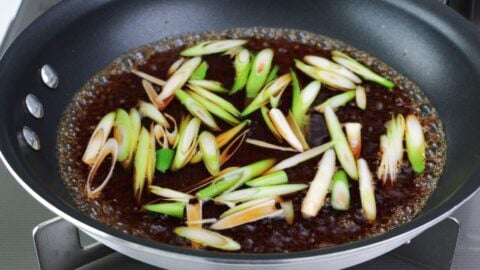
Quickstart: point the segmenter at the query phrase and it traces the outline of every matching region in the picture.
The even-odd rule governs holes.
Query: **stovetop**
[[[39,269],[32,238],[32,229],[37,225],[55,216],[36,201],[16,183],[4,166],[0,164],[0,229],[0,269]],[[452,215],[461,224],[451,269],[480,269],[480,195],[479,193]],[[18,33],[39,15],[59,0],[24,0],[20,8],[15,20],[12,24],[0,49],[0,56]],[[155,269],[150,266],[141,263],[117,253],[112,254],[85,266],[80,269]],[[397,256],[384,256],[379,259],[362,264],[354,269],[426,269],[401,258],[402,250],[398,250]],[[474,0],[441,0],[480,26],[480,2],[474,7]],[[431,231],[428,237],[440,238],[445,241],[454,242],[454,235],[442,235],[443,230],[456,231],[447,227],[457,227],[450,221]],[[426,247],[433,244],[420,237],[413,241],[421,244],[410,247],[407,245],[400,248],[405,250]],[[93,241],[82,235],[81,239],[87,244]]]

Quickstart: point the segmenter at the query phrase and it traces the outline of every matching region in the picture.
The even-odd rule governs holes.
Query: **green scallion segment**
[[[189,56],[187,57],[206,55],[226,52],[227,51],[233,48],[241,46],[248,42],[245,40],[237,40],[231,39],[233,40],[220,40],[208,41],[202,42],[196,45],[186,49],[181,52],[181,56]]]
[[[148,152],[150,148],[150,135],[148,131],[143,127],[142,127],[139,138],[135,155],[134,166],[134,194],[138,203],[140,200],[142,195],[145,182],[145,178],[147,177],[147,168],[149,159],[148,158]]]
[[[266,106],[262,106],[261,109],[261,114],[264,121],[268,128],[278,141],[283,141],[283,138],[273,124],[271,120],[269,115],[269,111],[267,107]]]
[[[276,79],[279,69],[280,68],[279,65],[275,65],[271,70],[267,77],[266,81],[266,85],[267,84],[274,80],[275,79]]]
[[[199,136],[198,140],[199,144],[199,147],[202,157],[205,166],[211,175],[217,175],[220,171],[220,153],[219,148],[214,135],[207,131],[203,131]]]
[[[215,120],[208,110],[201,105],[198,101],[193,98],[187,93],[184,91],[180,89],[179,89],[174,92],[176,96],[192,115],[198,118],[207,126],[213,130],[219,130],[219,128]]]
[[[145,205],[142,207],[148,211],[162,214],[178,218],[183,218],[184,216],[185,204],[184,202],[168,202],[170,203],[165,203],[151,204]]]
[[[234,116],[229,113],[220,106],[197,94],[192,92],[193,93],[190,93],[191,97],[195,99],[200,105],[212,114],[218,117],[226,122],[231,125],[236,125],[240,123],[240,120],[239,120]]]
[[[179,140],[177,146],[176,152],[172,163],[171,170],[178,170],[184,167],[190,160],[193,155],[195,149],[197,145],[197,138],[200,127],[200,120],[197,118],[191,118],[185,126],[185,127],[180,130],[179,136]]]
[[[121,162],[125,161],[128,158],[130,151],[132,136],[132,126],[129,115],[125,110],[121,109],[117,109],[116,114],[114,126],[114,137],[118,144],[118,151],[117,160]]]
[[[288,183],[288,177],[285,171],[278,171],[270,174],[264,175],[260,177],[256,178],[245,183],[247,185],[253,187],[270,186],[275,185],[284,184]]]
[[[195,69],[190,78],[192,80],[204,80],[206,77],[207,72],[209,68],[209,66],[207,62],[206,61],[202,61],[200,65]]]
[[[416,173],[422,173],[425,169],[425,140],[423,131],[419,119],[414,115],[408,115],[405,122],[406,124],[405,134],[407,153],[409,160],[412,165],[413,169]]]
[[[307,119],[307,113],[320,91],[321,83],[317,81],[312,81],[301,91],[294,89],[292,99],[292,108],[291,112],[295,121],[302,131],[305,130]]]
[[[333,177],[331,196],[331,204],[334,209],[344,211],[349,209],[350,205],[350,192],[349,187],[348,178],[346,174],[343,170],[338,170]]]
[[[242,49],[235,57],[234,63],[235,73],[235,79],[230,93],[233,94],[244,88],[247,82],[249,73],[251,69],[252,63],[250,53],[247,49]]]
[[[170,168],[172,163],[175,152],[173,149],[167,148],[162,148],[156,151],[156,169],[161,172],[164,173]]]
[[[334,110],[342,106],[344,106],[349,102],[354,99],[356,95],[356,91],[348,91],[341,94],[336,95],[328,99],[321,104],[315,107],[315,111],[316,110],[323,113],[325,109],[325,107],[329,106],[330,107]]]
[[[174,229],[174,233],[180,236],[188,239],[193,242],[198,243],[202,245],[211,247],[223,250],[231,251],[240,250],[241,246],[237,242],[230,238],[215,232],[201,228],[189,227],[178,227]]]
[[[190,86],[194,86],[202,88],[213,92],[226,93],[228,92],[228,90],[224,88],[220,82],[211,80],[192,80],[192,79],[188,81],[188,82]]]
[[[252,98],[256,97],[261,88],[265,85],[268,75],[270,71],[274,55],[273,49],[264,49],[258,53],[253,61],[253,62],[247,83],[246,88],[247,98]]]
[[[373,81],[390,89],[394,87],[395,85],[393,82],[377,74],[370,69],[349,56],[339,51],[333,51],[332,54],[333,55],[332,59],[339,64],[359,75],[367,80]]]
[[[310,66],[298,60],[295,60],[295,64],[298,69],[310,77],[321,82],[322,83],[332,88],[344,91],[351,90],[355,89],[356,85],[352,81],[345,77],[341,75],[329,71],[316,68],[317,67]]]
[[[305,184],[283,184],[285,185],[280,185],[260,187],[255,187],[239,190],[219,196],[217,199],[225,201],[234,202],[243,202],[261,198],[265,197],[278,196],[294,193],[304,189],[309,186]]]
[[[324,110],[324,114],[326,123],[328,128],[331,139],[334,143],[334,148],[336,152],[338,160],[347,174],[353,179],[358,179],[358,173],[355,159],[342,128],[341,124],[338,119],[335,113],[331,107],[327,106]]]

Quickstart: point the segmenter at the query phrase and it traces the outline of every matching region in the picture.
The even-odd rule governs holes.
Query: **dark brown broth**
[[[60,155],[60,168],[67,172],[66,182],[80,208],[93,217],[122,231],[142,237],[175,245],[190,246],[189,241],[172,234],[173,227],[185,225],[183,220],[141,211],[134,201],[132,186],[132,173],[117,166],[111,181],[98,200],[86,201],[84,189],[89,167],[81,162],[81,157],[94,127],[103,115],[119,107],[128,109],[137,104],[138,100],[148,100],[142,88],[140,79],[131,73],[109,76],[107,82],[90,90],[85,99],[75,100],[74,111],[67,128],[69,132],[60,133],[60,142],[73,151],[62,151]],[[233,238],[241,244],[243,252],[263,253],[270,252],[286,252],[315,249],[353,241],[383,232],[411,219],[421,208],[435,185],[420,186],[406,161],[397,182],[393,187],[384,187],[377,180],[376,195],[378,211],[377,221],[370,225],[362,215],[357,182],[351,181],[352,204],[350,210],[344,212],[332,210],[328,200],[316,218],[303,219],[299,209],[305,192],[294,195],[295,223],[289,226],[283,219],[267,219],[220,232]],[[362,135],[363,142],[362,157],[366,158],[372,171],[377,171],[379,137],[385,132],[384,123],[394,115],[412,113],[416,105],[407,92],[396,88],[391,91],[372,83],[365,83],[368,103],[366,112],[358,109],[353,102],[337,111],[341,122],[354,121],[363,124]],[[268,47],[275,49],[274,63],[280,66],[280,74],[287,72],[294,66],[293,60],[311,54],[329,57],[331,53],[312,46],[278,40],[251,39],[247,47],[255,51]],[[178,172],[156,173],[153,184],[178,190],[185,190],[209,175],[202,164],[188,166]],[[266,158],[274,158],[281,160],[293,154],[284,152],[274,151],[244,144],[241,149],[224,167],[245,165]],[[232,85],[234,74],[231,60],[228,56],[214,55],[204,57],[210,66],[206,78],[221,81],[227,88]],[[166,78],[166,71],[179,56],[180,48],[152,55],[139,69],[161,78]],[[313,178],[319,157],[287,170],[290,183],[309,183]],[[308,138],[312,146],[329,141],[322,114],[312,111]],[[264,124],[259,112],[251,116],[250,137],[278,144]],[[204,207],[204,218],[217,217],[228,208],[208,202]],[[175,99],[166,110],[178,120],[187,111]],[[315,104],[319,104],[332,95],[340,93],[323,86]],[[286,112],[290,106],[291,87],[287,87],[280,108]],[[228,98],[239,108],[243,108],[244,97],[243,93]],[[154,196],[144,192],[143,203],[155,200]],[[297,72],[304,87],[311,79]],[[101,169],[98,178],[105,176],[105,170]],[[222,129],[227,129],[228,125],[222,124]]]

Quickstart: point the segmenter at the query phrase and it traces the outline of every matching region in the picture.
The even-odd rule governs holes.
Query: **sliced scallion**
[[[246,88],[247,98],[252,98],[256,97],[261,88],[263,87],[266,82],[267,77],[270,71],[274,55],[273,50],[268,48],[262,50],[255,56],[247,82]]]
[[[205,108],[196,100],[187,93],[184,91],[180,89],[179,89],[175,91],[175,95],[193,116],[197,117],[207,126],[213,130],[219,130],[219,128],[214,118],[213,117],[206,108]]]
[[[162,148],[156,151],[156,169],[163,173],[164,173],[170,168],[173,161],[174,156],[175,152],[173,149],[167,148]]]
[[[252,63],[250,53],[247,49],[242,49],[235,57],[234,63],[235,73],[235,79],[230,93],[233,94],[244,88],[247,82]]]
[[[266,85],[259,93],[255,95],[253,101],[245,108],[241,114],[244,117],[252,113],[258,109],[265,105],[269,102],[270,97],[279,95],[287,87],[291,80],[290,74],[285,74]]]
[[[237,242],[230,238],[222,235],[218,233],[207,230],[202,228],[182,227],[178,227],[174,229],[174,233],[180,236],[188,239],[194,242],[207,246],[223,250],[233,251],[241,249],[241,246]]]
[[[153,204],[144,205],[143,208],[148,211],[162,214],[178,218],[183,218],[184,216],[185,204],[184,202],[171,202],[167,203],[163,203]]]
[[[203,131],[199,136],[198,141],[199,147],[205,166],[211,175],[217,175],[220,171],[220,153],[219,148],[214,135],[207,131]]]
[[[195,70],[190,77],[191,80],[204,80],[206,76],[209,66],[207,62],[206,61],[202,61],[201,63]]]
[[[197,146],[198,139],[198,135],[201,123],[198,118],[191,118],[186,125],[179,135],[179,139],[174,158],[172,164],[171,169],[175,171],[180,169],[184,167],[190,160],[193,154],[193,153]]]
[[[315,109],[319,112],[323,113],[326,107],[328,106],[334,110],[338,109],[339,107],[344,106],[349,102],[354,99],[356,95],[356,91],[349,91],[333,96],[326,100],[321,104],[315,107]]]
[[[331,204],[333,209],[338,210],[345,211],[349,209],[350,205],[350,193],[348,180],[347,176],[343,170],[338,170],[333,177],[332,186],[331,184],[332,189],[331,194]]]
[[[377,213],[375,196],[374,191],[374,187],[373,178],[367,163],[364,159],[360,159],[357,161],[359,170],[359,186],[360,192],[361,202],[363,213],[370,222],[373,222],[376,218]]]
[[[406,126],[405,135],[407,152],[409,160],[412,165],[413,169],[416,173],[422,173],[425,169],[425,140],[423,131],[419,119],[415,115],[411,114],[406,117]]]
[[[336,73],[331,72],[326,70],[322,70],[306,64],[298,60],[295,60],[295,64],[297,68],[310,77],[321,82],[322,83],[332,88],[345,91],[355,89],[355,85],[352,81],[345,77]]]
[[[92,134],[88,143],[82,159],[83,162],[89,165],[91,165],[95,162],[100,151],[107,140],[110,134],[112,128],[114,124],[116,116],[115,112],[111,112],[107,114],[100,120]]]
[[[229,91],[228,90],[224,88],[220,82],[211,80],[192,80],[192,79],[188,81],[189,85],[194,86],[205,89],[209,91],[222,93],[226,93]]]
[[[181,53],[182,56],[189,56],[187,57],[206,55],[226,52],[230,49],[244,45],[248,40],[239,40],[232,39],[230,40],[220,40],[208,41],[202,42],[184,50]]]
[[[279,196],[294,193],[304,189],[309,186],[305,184],[283,184],[285,185],[280,185],[260,187],[255,187],[234,191],[230,193],[223,194],[217,198],[221,200],[235,202],[243,202],[260,198],[265,197],[275,196]]]
[[[284,184],[288,183],[288,177],[285,171],[277,171],[270,174],[267,174],[251,180],[245,183],[248,186],[255,187],[266,186],[270,186],[275,185]]]

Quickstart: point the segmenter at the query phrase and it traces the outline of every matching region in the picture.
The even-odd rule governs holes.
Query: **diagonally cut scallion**
[[[334,89],[345,91],[351,90],[355,89],[355,85],[352,81],[345,77],[336,73],[331,72],[326,70],[322,70],[312,66],[306,64],[298,60],[295,60],[295,64],[298,69],[310,77],[321,82],[322,83]]]
[[[86,189],[88,199],[93,199],[98,197],[111,179],[115,166],[117,158],[118,149],[118,145],[115,139],[111,138],[105,142],[98,154],[96,159],[91,169],[87,178],[86,185]],[[98,170],[105,159],[108,155],[112,155],[111,162],[109,172],[100,185],[96,188],[92,190],[92,184]]]
[[[202,245],[211,247],[223,250],[231,251],[240,250],[241,248],[240,244],[239,244],[232,239],[215,232],[210,231],[202,228],[182,227],[178,227],[174,229],[174,233],[180,236]]]
[[[174,171],[178,170],[184,167],[190,160],[197,146],[198,140],[198,135],[201,123],[201,122],[198,118],[194,117],[194,118],[190,119],[183,130],[181,129],[175,155],[172,164],[171,169]]]
[[[198,118],[207,126],[213,130],[220,130],[215,120],[208,110],[202,106],[199,102],[192,97],[186,92],[180,89],[174,91],[176,96],[192,115]]]
[[[321,104],[315,107],[315,109],[319,112],[323,113],[326,107],[328,106],[334,110],[338,109],[340,107],[344,106],[349,102],[354,99],[356,95],[356,91],[349,91],[333,96],[326,100]]]
[[[228,90],[224,88],[220,82],[211,80],[192,80],[192,79],[188,81],[188,82],[190,86],[194,86],[205,89],[209,91],[221,93],[226,93],[229,91]]]
[[[406,125],[405,135],[407,152],[409,160],[412,165],[413,169],[417,173],[422,173],[425,169],[425,140],[423,131],[419,119],[415,115],[411,114],[406,117]]]
[[[262,187],[255,187],[234,191],[230,193],[223,194],[216,198],[221,200],[235,202],[243,202],[260,198],[265,197],[275,196],[279,196],[294,193],[303,190],[309,186],[305,184],[285,184],[283,185],[278,185]]]
[[[275,185],[284,184],[288,183],[288,177],[285,171],[281,170],[283,171],[277,171],[270,174],[267,174],[251,180],[245,183],[248,186],[254,187],[267,186]]]
[[[359,188],[360,192],[361,202],[363,213],[367,219],[371,222],[375,221],[377,213],[375,197],[374,188],[373,178],[367,163],[364,159],[360,159],[357,161],[359,170]]]
[[[347,176],[343,170],[338,170],[335,174],[332,181],[331,188],[331,204],[333,209],[338,210],[345,211],[349,209],[350,205],[350,193],[348,180]]]
[[[189,92],[190,96],[196,100],[202,107],[206,109],[212,114],[216,116],[231,125],[236,125],[240,123],[240,120],[225,110],[220,106],[197,94],[193,92]]]
[[[206,55],[226,52],[230,49],[244,45],[248,41],[239,39],[238,40],[232,39],[230,40],[220,40],[208,41],[202,42],[184,50],[181,53],[182,56],[189,56],[187,57]]]
[[[107,114],[100,120],[92,134],[88,143],[82,159],[83,162],[89,165],[91,165],[95,162],[100,151],[107,140],[110,134],[112,128],[114,124],[116,116],[115,112],[111,112]]]
[[[128,157],[131,145],[132,126],[129,115],[125,110],[121,109],[117,109],[116,114],[114,126],[114,137],[118,144],[118,150],[117,161],[121,162],[125,161]]]
[[[183,218],[184,216],[185,204],[184,202],[170,202],[168,203],[148,204],[143,206],[144,209],[148,211],[162,214],[178,218]]]
[[[209,66],[207,62],[206,61],[202,61],[201,63],[195,70],[192,74],[190,78],[192,80],[204,80],[206,76]]]
[[[245,86],[247,82],[252,63],[250,53],[247,49],[242,49],[235,57],[234,63],[235,73],[235,78],[234,83],[230,92],[230,94],[233,94],[243,89]]]
[[[283,75],[266,85],[259,93],[255,95],[253,101],[245,108],[241,114],[244,117],[252,113],[261,107],[268,103],[271,96],[275,96],[282,92],[287,87],[291,80],[290,74],[287,73]]]
[[[252,98],[256,97],[261,88],[263,87],[266,82],[267,77],[270,71],[274,55],[274,53],[272,49],[267,48],[262,50],[255,56],[247,82],[246,88],[247,98]]]
[[[211,175],[217,175],[220,171],[220,153],[219,148],[214,135],[207,131],[204,131],[199,135],[198,142],[199,147],[205,166]]]

